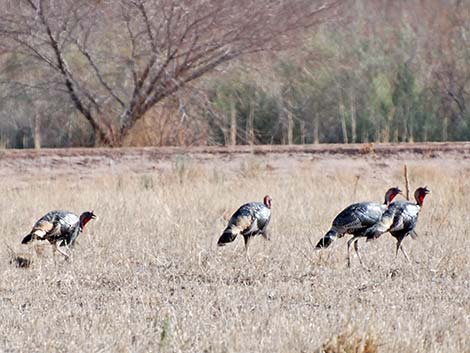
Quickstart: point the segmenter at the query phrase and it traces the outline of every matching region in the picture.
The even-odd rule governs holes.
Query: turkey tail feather
[[[24,244],[26,244],[32,241],[33,240],[33,236],[30,232],[30,234],[26,235],[23,239],[21,243]]]
[[[336,230],[332,229],[330,229],[325,235],[317,244],[316,247],[317,249],[322,248],[326,248],[331,245],[332,242],[338,237],[338,233]]]
[[[30,242],[35,239],[44,239],[45,234],[46,236],[46,231],[38,228],[39,229],[34,229],[22,240],[22,244],[26,244]]]
[[[234,241],[237,235],[229,228],[227,228],[220,237],[217,244],[218,246],[222,246],[226,244],[227,243]]]

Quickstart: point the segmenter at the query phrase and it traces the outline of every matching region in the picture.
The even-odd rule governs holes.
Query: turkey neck
[[[422,207],[424,203],[425,195],[426,194],[420,194],[416,197],[417,205],[421,207]]]

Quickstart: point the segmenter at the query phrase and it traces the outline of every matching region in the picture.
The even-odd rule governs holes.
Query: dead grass
[[[319,353],[375,353],[379,352],[379,345],[376,340],[372,335],[368,334],[365,335],[353,329],[354,330],[347,330],[339,334],[337,337],[331,338],[325,343],[323,345],[319,351]]]
[[[121,173],[116,175],[57,176],[42,184],[32,183],[17,188],[14,179],[0,186],[0,240],[5,246],[0,248],[0,352],[300,352],[470,352],[470,266],[469,262],[470,246],[467,193],[470,188],[469,175],[457,164],[440,168],[434,160],[408,160],[411,189],[426,184],[434,191],[426,201],[420,220],[417,240],[406,239],[404,245],[414,262],[411,266],[401,256],[394,258],[395,240],[387,235],[371,243],[359,243],[369,271],[362,269],[355,257],[351,270],[346,267],[346,238],[338,240],[327,251],[313,252],[313,245],[328,228],[333,217],[346,205],[354,201],[383,199],[383,194],[389,186],[403,186],[403,164],[377,160],[332,160],[292,162],[287,169],[279,169],[275,157],[254,155],[236,171],[224,168],[224,163],[206,168],[198,161],[183,156],[168,169],[146,174]],[[54,258],[49,247],[20,246],[20,241],[35,220],[49,210],[63,208],[77,211],[92,209],[100,216],[79,239],[71,261]],[[245,201],[260,200],[268,192],[273,198],[272,241],[253,240],[251,263],[244,258],[242,238],[219,250],[215,245],[229,215]],[[16,254],[27,254],[32,260],[28,268],[18,268],[6,245]]]
[[[368,154],[375,154],[374,149],[374,144],[372,143],[366,143],[368,144],[364,144],[359,150],[359,153],[363,155]]]
[[[27,253],[20,253],[14,252],[11,248],[7,247],[7,248],[9,252],[9,264],[15,266],[19,268],[28,268],[30,267],[32,262],[32,258],[31,254]]]

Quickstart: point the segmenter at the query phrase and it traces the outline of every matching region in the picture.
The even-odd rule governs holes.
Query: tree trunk
[[[447,141],[448,139],[448,122],[449,120],[447,116],[445,116],[443,120],[442,127],[442,141]]]
[[[403,123],[402,141],[402,142],[406,142],[408,137],[408,125],[406,119],[405,117]]]
[[[285,108],[283,99],[282,94],[281,92],[277,92],[277,97],[276,102],[277,100],[278,120],[278,126],[280,127],[281,131],[281,144],[285,144],[287,143],[286,138],[286,136],[284,132],[285,122]]]
[[[250,100],[249,110],[246,125],[246,140],[249,145],[253,145],[254,143],[254,101]]]
[[[39,112],[36,112],[34,116],[34,147],[37,151],[38,150],[41,148],[41,144],[40,125],[41,118]]]
[[[293,130],[294,126],[293,115],[291,111],[289,110],[286,111],[287,127],[287,143],[288,145],[292,145],[293,143]]]
[[[317,112],[314,113],[313,130],[313,142],[314,144],[318,144],[320,143],[319,134],[319,117]]]
[[[234,97],[232,97],[230,101],[230,140],[229,145],[231,146],[235,146],[236,144],[237,130],[237,112]]]
[[[396,108],[392,106],[389,111],[387,115],[387,120],[385,128],[384,126],[384,131],[383,142],[397,142],[393,140],[395,138],[391,132],[392,130],[393,132],[393,124],[395,113]]]
[[[414,138],[413,133],[414,135],[413,126],[412,122],[409,123],[409,127],[408,132],[409,130],[408,137],[408,142],[412,143],[414,142]]]
[[[351,141],[352,143],[356,143],[357,139],[356,126],[356,118],[355,99],[354,91],[351,87],[350,92],[350,104],[351,124]]]
[[[301,120],[300,123],[300,142],[302,145],[306,143],[306,134],[305,121]]]
[[[348,137],[346,121],[344,105],[343,103],[342,96],[340,97],[339,112],[340,116],[342,133],[343,139],[343,143],[347,144],[348,142]]]
[[[378,118],[379,114],[378,113],[375,117],[375,133],[374,140],[379,143],[382,142],[383,133],[382,124],[380,118]]]

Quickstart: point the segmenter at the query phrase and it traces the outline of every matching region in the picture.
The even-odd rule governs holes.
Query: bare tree
[[[32,59],[38,65],[30,68],[47,72],[47,85],[41,84],[41,88],[54,89],[67,95],[74,106],[89,123],[101,143],[113,146],[121,145],[133,127],[151,108],[189,83],[217,67],[242,55],[251,54],[264,50],[278,50],[292,42],[293,35],[303,28],[311,27],[325,20],[342,0],[256,0],[117,0],[113,1],[95,0],[0,0],[2,11],[0,15],[0,48],[21,58]]]

